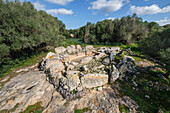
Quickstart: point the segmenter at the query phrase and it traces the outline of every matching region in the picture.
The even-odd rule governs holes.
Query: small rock
[[[161,109],[159,109],[157,113],[163,113],[165,112]]]
[[[149,99],[151,98],[147,95],[144,96]]]
[[[119,78],[119,72],[117,68],[113,65],[113,71],[110,77],[110,82],[112,83]]]
[[[82,50],[81,46],[80,45],[76,45],[76,49],[80,51]]]
[[[81,67],[81,70],[84,71],[88,71],[89,69],[88,70],[87,65],[85,65]]]
[[[100,87],[96,89],[99,91],[102,91],[103,89],[104,88]]]
[[[102,62],[104,64],[108,65],[110,63],[110,59],[109,58],[105,58]]]
[[[69,65],[67,68],[67,70],[73,70],[75,66],[73,65]]]
[[[92,62],[93,57],[87,57],[83,58],[80,62],[82,64],[86,64],[90,62],[91,60]]]
[[[5,77],[5,78],[0,81],[2,82],[6,82],[9,78],[10,77]]]
[[[55,53],[57,54],[64,53],[66,50],[67,49],[62,46],[59,47],[55,48]]]
[[[80,63],[75,62],[71,62],[72,65],[76,66]]]
[[[93,46],[92,45],[88,45],[85,47],[86,51],[92,50],[93,48]]]

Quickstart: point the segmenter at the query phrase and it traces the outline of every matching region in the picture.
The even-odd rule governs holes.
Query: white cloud
[[[65,15],[72,15],[74,12],[71,10],[66,9],[62,8],[58,9],[46,9],[46,6],[43,4],[38,3],[40,2],[34,2],[33,4],[36,9],[39,10],[43,10],[47,12],[48,14],[55,15],[60,15],[58,14]]]
[[[158,25],[164,26],[162,25],[170,24],[170,19],[167,18],[169,17],[166,17],[162,20],[156,21],[156,22],[160,24]]]
[[[110,17],[106,19],[110,20],[114,20],[116,18],[112,17]]]
[[[33,4],[36,9],[39,10],[45,10],[45,5],[43,4],[38,3],[40,2],[34,2]]]
[[[73,11],[71,10],[69,10],[61,8],[62,9],[50,9],[45,11],[48,13],[54,15],[62,14],[63,15],[72,15],[73,13]]]
[[[162,13],[170,12],[170,6],[165,7],[161,9],[158,5],[154,4],[150,6],[139,7],[133,6],[130,7],[131,12],[134,13],[141,15],[153,14]]]
[[[71,2],[75,0],[46,0],[46,1],[57,4],[64,5],[69,4],[67,3]]]
[[[91,3],[92,6],[87,8],[90,10],[103,10],[101,11],[105,13],[110,12],[114,12],[118,10],[123,6],[123,1],[125,0],[97,0]]]
[[[150,1],[148,0],[143,0],[146,1]]]
[[[109,16],[109,14],[105,14],[104,16]]]

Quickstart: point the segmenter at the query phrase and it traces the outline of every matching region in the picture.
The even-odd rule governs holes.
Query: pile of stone
[[[106,63],[101,62],[104,61],[101,59],[105,59],[110,58],[109,55],[115,55],[120,51],[120,47],[107,47],[95,48],[91,45],[85,46],[87,47],[82,47],[79,45],[72,45],[65,48],[63,46],[55,48],[55,53],[50,52],[47,55],[43,60],[41,64],[41,68],[44,70],[47,75],[47,80],[54,85],[57,90],[65,97],[69,96],[73,91],[81,91],[84,89],[97,87],[108,83],[108,82],[110,78],[112,82],[114,81],[119,77],[119,73],[117,68],[113,65],[112,66],[114,67],[111,75],[109,75],[108,70],[108,66],[110,62],[110,60]]]

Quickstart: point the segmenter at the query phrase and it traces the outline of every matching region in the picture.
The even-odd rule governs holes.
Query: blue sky
[[[170,1],[168,0],[27,0],[25,1],[29,1],[34,4],[35,8],[39,10],[44,10],[55,17],[58,17],[59,20],[63,21],[64,24],[66,24],[66,28],[69,29],[75,29],[80,27],[84,25],[88,22],[96,23],[97,21],[101,21],[105,19],[109,19],[120,18],[124,16],[131,15],[136,12],[138,16],[143,18],[144,21],[150,21],[148,22],[154,21],[160,24],[161,25],[170,24]],[[20,0],[23,1],[25,0]]]

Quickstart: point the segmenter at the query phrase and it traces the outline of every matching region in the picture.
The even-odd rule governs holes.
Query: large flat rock
[[[44,74],[40,74],[40,72],[36,71],[34,72],[29,72],[25,74],[19,75],[16,77],[10,80],[10,82],[6,83],[4,87],[0,92],[0,111],[5,109],[8,110],[12,109],[18,102],[19,104],[19,105],[14,112],[17,113],[24,111],[27,107],[27,106],[37,104],[35,103],[40,102],[42,103],[42,107],[46,107],[50,101],[52,97],[52,95],[54,91],[53,85],[46,81],[46,77]]]
[[[81,81],[83,88],[91,88],[99,86],[101,86],[108,83],[108,75],[104,74],[94,73],[96,74],[88,74],[84,75],[81,79]]]

